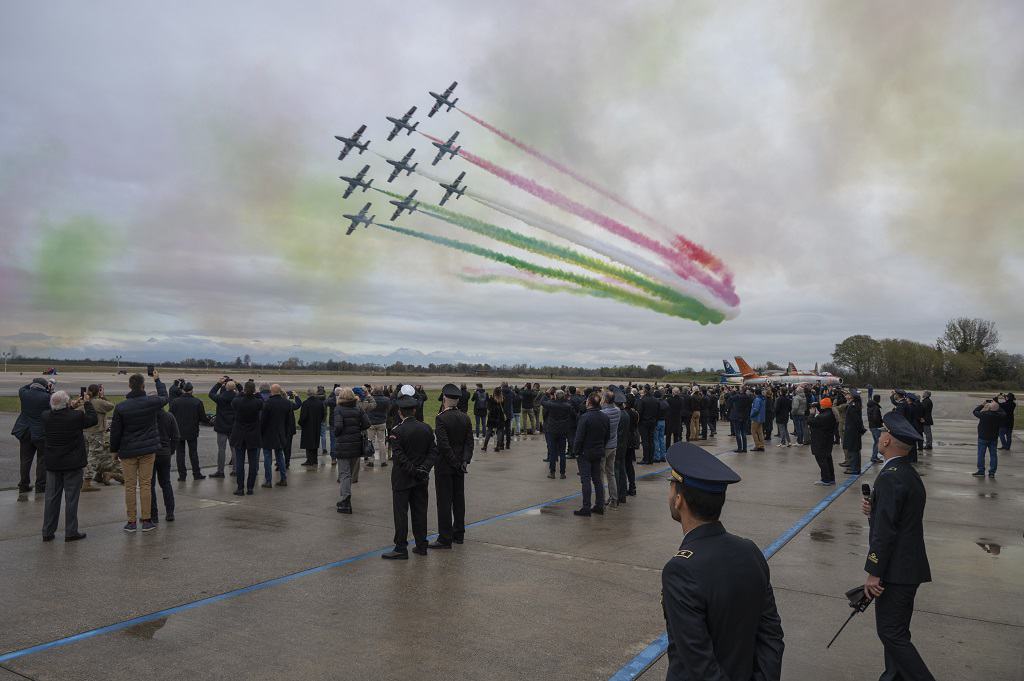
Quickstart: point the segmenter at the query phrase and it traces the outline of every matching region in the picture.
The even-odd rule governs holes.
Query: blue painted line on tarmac
[[[804,529],[822,512],[857,481],[873,464],[869,461],[857,476],[847,476],[837,487],[763,550],[766,560],[773,556]],[[632,681],[640,676],[666,652],[668,645],[667,632],[651,642],[648,646],[614,674],[609,681]]]
[[[0,654],[0,664],[16,659],[122,630],[177,614],[291,582],[315,574],[377,556],[393,547],[389,545],[383,547],[325,564],[190,602],[161,610],[37,645]],[[486,518],[467,524],[467,528],[480,527],[500,520],[522,515],[538,509],[567,501],[582,496],[581,491],[573,494],[535,504],[527,507]],[[640,475],[636,479],[643,479],[664,474],[670,469],[664,468]],[[437,538],[435,534],[429,536],[428,541]]]

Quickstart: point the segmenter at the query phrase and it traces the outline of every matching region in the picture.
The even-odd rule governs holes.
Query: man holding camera
[[[216,478],[225,478],[226,452],[235,419],[235,410],[232,402],[240,395],[236,389],[236,383],[229,378],[226,374],[210,389],[209,396],[216,406],[214,422],[214,429],[216,433],[218,449],[217,458],[217,471],[209,477]]]
[[[49,399],[50,409],[41,415],[45,444],[45,462],[47,482],[42,536],[44,543],[53,540],[58,526],[62,494],[65,501],[65,543],[85,539],[86,534],[78,531],[78,505],[83,482],[83,469],[87,464],[86,446],[83,431],[97,423],[97,416],[90,403],[91,395],[86,391],[80,399],[72,402],[65,391],[56,391]],[[83,411],[78,411],[79,404],[83,407]]]
[[[867,576],[863,590],[868,597],[876,599],[876,629],[885,651],[885,670],[881,680],[935,681],[911,640],[910,625],[916,593],[921,584],[932,580],[923,537],[923,518],[926,500],[926,491],[920,476],[908,460],[910,453],[922,436],[902,414],[894,411],[883,416],[884,430],[879,438],[878,449],[885,462],[877,478],[871,497],[862,501],[862,512],[869,517],[870,530],[868,555],[865,564]]]
[[[49,403],[52,384],[46,378],[36,378],[29,384],[19,389],[20,411],[11,433],[20,443],[20,458],[19,501],[27,501],[28,492],[32,490],[31,471],[33,459],[36,461],[35,492],[41,495],[45,493],[46,483],[46,474],[44,462],[45,442],[41,415],[51,407]]]

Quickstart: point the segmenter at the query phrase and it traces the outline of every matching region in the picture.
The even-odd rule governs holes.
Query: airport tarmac
[[[467,540],[452,550],[392,563],[378,558],[393,536],[388,470],[364,469],[354,491],[352,517],[336,514],[335,470],[328,465],[308,471],[293,464],[288,488],[257,489],[254,496],[234,498],[232,480],[176,481],[177,519],[148,534],[124,534],[123,488],[115,486],[82,497],[80,522],[89,539],[72,544],[40,542],[42,501],[17,502],[15,491],[0,492],[0,573],[4,574],[0,620],[0,679],[519,679],[633,679],[620,671],[665,631],[660,602],[660,569],[680,545],[681,531],[668,515],[663,467],[639,467],[638,495],[602,517],[577,518],[579,479],[547,480],[541,438],[515,442],[510,452],[477,454],[467,479]],[[1001,452],[997,479],[973,479],[975,421],[942,419],[935,426],[937,446],[919,465],[929,492],[925,529],[934,582],[920,588],[913,626],[914,640],[938,679],[1024,679],[1024,541],[1024,477],[1013,453]],[[768,561],[786,637],[783,679],[810,681],[878,678],[883,653],[874,632],[873,611],[857,616],[830,651],[824,646],[850,612],[842,592],[863,581],[868,525],[860,510],[860,481],[872,482],[877,466],[844,490],[814,487],[816,467],[806,446],[735,455],[727,437],[706,444],[744,477],[730,492],[723,517],[724,526],[766,548],[792,536]],[[664,679],[664,657],[638,678]],[[431,489],[430,528],[437,527]]]

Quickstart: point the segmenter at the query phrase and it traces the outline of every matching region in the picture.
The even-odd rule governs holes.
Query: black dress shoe
[[[595,506],[590,509],[590,510],[592,514],[603,515],[604,513],[604,507]]]
[[[237,490],[233,492],[234,495],[239,496],[244,496],[245,494],[243,490]]]
[[[452,549],[452,544],[443,543],[439,541],[435,541],[428,544],[427,547],[429,549]]]
[[[195,475],[194,474],[193,479],[198,481],[199,480],[203,480],[209,477],[205,475],[200,473],[201,474]]]
[[[423,546],[417,546],[412,549],[413,553],[424,556],[428,555],[427,546],[425,545]]]
[[[72,535],[66,535],[64,539],[65,542],[71,542],[81,540],[86,538],[87,534],[85,533],[77,533]]]
[[[631,489],[627,491],[628,496],[636,496],[637,493],[635,489]]]
[[[454,537],[456,538],[453,538],[454,543],[459,544],[461,544],[460,545],[464,543],[464,538],[458,537]]]
[[[273,486],[274,485],[268,482],[265,482],[261,484],[261,488],[272,488]]]
[[[49,542],[54,540],[54,535],[46,535],[42,537],[43,542]]]
[[[561,472],[560,475],[560,479],[566,479],[566,474],[563,472]]]
[[[408,560],[408,553],[404,551],[392,550],[381,555],[382,558],[388,560]]]
[[[179,476],[177,479],[177,481],[181,482],[186,481],[186,477],[184,476]]]
[[[222,479],[226,477],[224,473],[222,472],[218,472],[213,474],[207,477],[213,478],[217,478]]]
[[[165,517],[166,521],[171,522],[175,521],[175,517],[173,513],[167,513]]]
[[[337,506],[337,512],[343,514],[353,514],[352,506]]]
[[[247,495],[252,495],[254,494],[254,490],[252,489],[247,489],[246,492]]]
[[[572,511],[575,516],[580,516],[587,517],[591,516],[591,509],[587,508],[583,508]]]
[[[276,486],[280,487],[284,487],[287,486],[287,480],[285,479],[276,483]]]

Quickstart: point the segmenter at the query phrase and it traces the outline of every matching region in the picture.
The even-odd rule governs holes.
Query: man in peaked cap
[[[435,433],[437,445],[437,462],[435,468],[435,488],[438,519],[438,538],[427,546],[432,549],[450,549],[453,543],[463,544],[465,532],[465,494],[464,483],[468,465],[472,458],[474,446],[473,427],[468,415],[459,409],[459,403],[462,398],[462,389],[450,383],[441,388],[442,410],[435,419]]]
[[[719,520],[728,485],[739,481],[740,477],[712,454],[692,443],[678,442],[667,451],[667,461],[671,468],[669,506],[672,518],[682,525],[683,540],[679,550],[665,565],[662,576],[662,600],[668,635],[668,681],[687,679],[763,679],[767,681],[780,679],[784,647],[783,633],[772,590],[768,565],[761,551],[752,541],[729,534]]]
[[[870,529],[868,554],[865,564],[867,576],[864,588],[865,594],[876,599],[876,629],[884,648],[885,670],[880,679],[935,680],[912,643],[909,629],[916,593],[921,583],[932,581],[925,548],[922,523],[926,500],[924,483],[908,456],[922,437],[902,413],[892,411],[883,416],[884,431],[879,436],[878,449],[885,462],[875,481],[875,486],[869,500],[863,500],[862,510],[869,518]]]
[[[420,402],[411,386],[403,386],[396,402],[401,422],[393,427],[389,436],[393,459],[391,479],[395,528],[395,549],[381,555],[385,559],[407,559],[409,515],[412,519],[412,529],[415,542],[413,552],[422,555],[427,555],[427,522],[429,473],[437,458],[437,449],[433,432],[429,426],[415,418]]]

